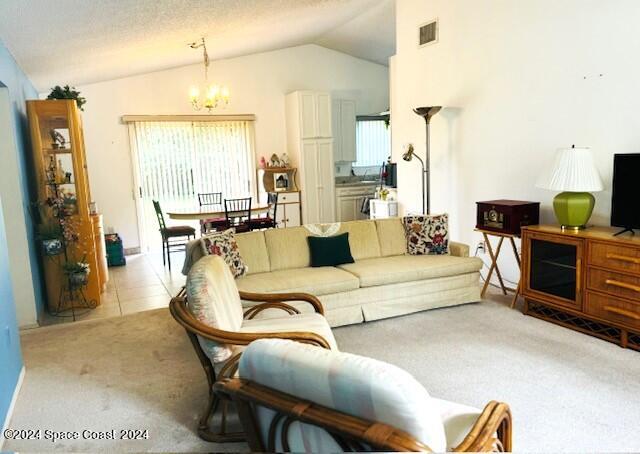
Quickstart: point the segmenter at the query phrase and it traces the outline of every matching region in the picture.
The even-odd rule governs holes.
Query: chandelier
[[[214,84],[209,85],[208,78],[208,70],[210,62],[206,47],[205,38],[203,37],[200,42],[192,42],[189,46],[193,49],[203,48],[204,73],[205,77],[204,94],[202,97],[200,88],[196,86],[192,86],[190,90],[190,101],[192,106],[195,110],[199,110],[206,108],[209,112],[213,109],[219,106],[226,106],[229,102],[229,91],[228,87]]]

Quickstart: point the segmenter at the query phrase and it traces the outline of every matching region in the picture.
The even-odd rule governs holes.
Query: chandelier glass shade
[[[189,45],[194,49],[203,48],[204,78],[204,89],[194,85],[190,88],[189,99],[194,110],[198,110],[206,109],[210,112],[211,110],[220,106],[223,107],[229,103],[230,93],[228,87],[215,84],[209,84],[208,77],[208,70],[210,62],[206,47],[205,39],[203,37],[200,43],[195,42]]]

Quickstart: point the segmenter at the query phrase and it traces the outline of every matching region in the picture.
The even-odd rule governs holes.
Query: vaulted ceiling
[[[195,63],[201,60],[201,52],[190,49],[187,45],[205,35],[211,59],[227,58],[304,44],[314,43],[382,64],[395,52],[395,17],[393,0],[1,0],[0,5],[0,38],[39,90],[45,90],[55,84],[84,84]]]

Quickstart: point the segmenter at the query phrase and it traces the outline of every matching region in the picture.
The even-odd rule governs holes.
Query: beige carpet
[[[410,371],[432,395],[480,407],[491,399],[503,400],[512,406],[515,428],[514,447],[520,451],[640,451],[638,424],[640,420],[640,353],[632,351],[528,317],[495,302],[437,310],[367,324],[335,329],[336,336],[342,350],[364,354],[396,364]],[[201,441],[195,433],[197,417],[206,400],[205,377],[182,329],[177,326],[165,309],[116,318],[78,323],[69,326],[54,326],[24,333],[22,339],[27,373],[10,428],[73,430],[149,429],[149,439],[138,441],[7,441],[3,449],[21,451],[234,451],[247,449],[244,444],[217,445]]]

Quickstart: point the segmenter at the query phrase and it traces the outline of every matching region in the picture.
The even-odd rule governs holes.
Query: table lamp
[[[553,166],[538,180],[536,187],[562,192],[555,196],[553,203],[554,211],[557,219],[562,228],[575,230],[584,229],[593,211],[595,199],[591,192],[603,191],[603,185],[599,174],[594,164],[590,149],[585,147],[574,147],[558,150]]]

